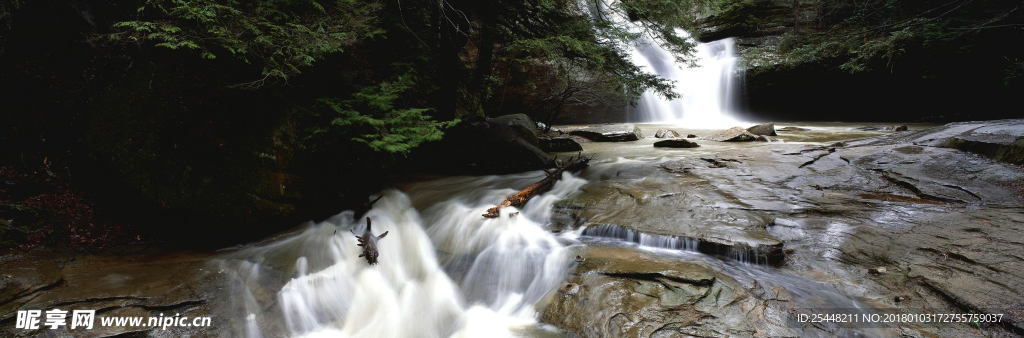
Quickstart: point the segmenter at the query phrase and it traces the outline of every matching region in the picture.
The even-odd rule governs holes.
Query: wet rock
[[[940,211],[936,212],[920,211],[905,222],[909,229],[895,229],[874,226],[858,228],[839,249],[842,261],[869,266],[894,261],[908,275],[886,274],[886,278],[896,278],[887,285],[892,293],[921,295],[924,299],[895,299],[909,305],[926,304],[934,309],[937,304],[947,304],[947,311],[970,311],[978,313],[996,313],[1024,305],[1024,276],[1018,272],[1024,270],[1024,244],[1016,239],[1024,229],[1024,212],[993,209],[951,212]],[[1024,319],[1019,316],[1007,316],[1001,325],[1013,332],[1024,332]]]
[[[757,135],[755,135],[742,128],[738,127],[734,127],[720,132],[706,138],[709,140],[723,142],[745,142],[754,141],[757,139]]]
[[[836,149],[836,154],[842,159],[858,168],[873,172],[871,176],[883,179],[893,189],[901,195],[943,203],[990,204],[994,205],[1019,206],[1022,199],[1021,191],[1014,189],[1005,189],[1005,187],[1018,187],[1017,182],[1024,179],[1024,173],[1016,167],[952,149],[908,146],[904,143],[881,144],[876,142],[871,145],[862,145],[852,142],[850,147]],[[885,186],[876,186],[861,193],[876,194]]]
[[[730,193],[700,177],[694,177],[691,169],[710,168],[715,164],[699,159],[687,159],[675,165],[664,164],[660,166],[643,164],[629,175],[621,175],[584,186],[579,194],[562,202],[555,212],[568,214],[560,219],[582,220],[590,235],[640,241],[643,237],[653,238],[651,243],[642,243],[657,246],[673,246],[688,239],[698,242],[697,251],[728,258],[764,264],[777,264],[784,260],[783,242],[768,233],[766,228],[774,220],[770,215],[750,210]],[[683,173],[686,177],[676,177],[674,173]],[[603,227],[609,231],[598,232]]]
[[[976,137],[989,144],[1001,137],[1003,145],[1012,145],[1020,120],[961,123],[923,130],[884,134],[816,129],[799,135],[818,135],[814,145],[783,143],[754,147],[719,145],[713,156],[687,156],[655,164],[638,161],[618,161],[613,168],[592,167],[587,179],[591,181],[558,212],[573,213],[574,226],[587,226],[581,238],[608,237],[653,246],[698,251],[724,257],[758,246],[757,241],[774,238],[787,265],[842,288],[847,283],[857,284],[859,297],[887,302],[898,302],[901,308],[923,308],[955,312],[996,313],[1024,305],[1024,274],[1024,242],[1019,240],[1024,227],[1024,168],[995,160],[993,153],[983,156],[943,145],[951,138]],[[646,316],[663,293],[650,293],[649,304],[627,297],[638,289],[599,288],[629,275],[632,286],[647,283],[638,276],[661,280],[668,276],[647,271],[632,275],[591,274],[605,279],[589,284],[580,277],[581,292],[569,300],[608,310],[609,314],[579,309],[565,303],[558,309],[568,317],[549,321],[571,333],[586,336],[651,336],[650,332],[638,328],[652,321]],[[998,337],[1024,333],[1024,320],[1018,316],[981,329]],[[911,329],[910,333],[923,335],[971,335],[975,328],[929,327]],[[843,266],[842,270],[871,274],[870,278],[851,278],[844,272],[817,270],[828,265]],[[733,254],[707,252],[716,245]],[[882,336],[901,333],[890,331],[875,334]],[[598,259],[587,254],[587,264]],[[714,245],[722,237],[729,241]],[[719,331],[708,335],[730,335]],[[756,335],[748,332],[731,335]]]
[[[685,137],[690,138],[695,138],[698,136],[694,134],[689,134]]]
[[[211,315],[211,308],[220,292],[221,281],[207,263],[205,256],[185,255],[154,257],[96,256],[80,256],[56,268],[46,265],[54,259],[51,255],[47,257],[28,258],[16,267],[4,264],[0,275],[13,275],[15,279],[30,278],[34,274],[44,274],[52,277],[43,278],[52,281],[58,275],[59,283],[47,282],[48,286],[23,294],[12,300],[0,303],[0,322],[13,321],[17,309],[103,310],[97,311],[95,328],[88,333],[93,336],[111,336],[130,333],[158,332],[162,335],[179,336],[211,335],[218,325],[227,325],[223,317],[213,316],[213,327],[169,327],[165,330],[146,327],[104,327],[99,325],[100,317],[121,316],[158,316],[162,313],[192,317]],[[23,335],[25,331],[4,331],[15,328],[13,324],[0,327],[0,335],[7,336]],[[55,330],[43,329],[54,336],[71,336],[66,326]]]
[[[779,140],[775,138],[774,137],[762,135],[758,135],[755,140],[755,141],[762,142],[776,142]]]
[[[583,137],[595,142],[611,142],[634,141],[641,139],[643,135],[640,129],[634,125],[630,124],[618,124],[614,125],[605,125],[573,130],[569,132],[569,134]]]
[[[777,136],[777,134],[773,123],[765,123],[759,124],[745,129],[752,134],[756,135],[769,136]]]
[[[633,249],[613,247],[590,247],[585,249],[587,261],[576,268],[569,277],[570,292],[562,292],[552,298],[542,311],[541,320],[556,326],[572,334],[587,337],[720,336],[744,335],[748,336],[772,333],[794,335],[788,328],[774,327],[771,320],[743,320],[749,316],[766,316],[778,319],[781,314],[764,310],[763,305],[773,306],[770,301],[758,300],[736,281],[704,266],[656,256]]]
[[[694,148],[700,145],[695,142],[679,138],[675,139],[670,139],[658,141],[653,144],[654,147],[681,148]]]
[[[803,131],[807,131],[811,129],[792,126],[786,126],[788,127],[784,127],[777,129],[777,131],[794,132]]]
[[[886,131],[890,132],[897,131],[908,131],[908,127],[905,125],[898,125],[896,126],[868,126],[856,128],[856,130],[865,131]]]
[[[539,138],[539,144],[541,149],[548,152],[572,152],[583,151],[582,146],[574,139],[567,137],[556,137],[552,138]]]
[[[7,303],[15,300],[58,285],[62,280],[62,274],[59,266],[52,258],[40,257],[23,257],[7,256],[0,258],[0,279],[0,310],[7,306]]]
[[[1017,164],[1024,164],[1024,120],[1001,120],[997,121],[967,122],[953,123],[938,127],[917,131],[904,136],[899,140],[906,140],[916,144],[956,149],[982,155],[997,160]]]
[[[580,286],[579,284],[571,283],[566,283],[566,284],[562,286],[559,290],[562,294],[569,295],[569,296],[577,294],[580,290]]]
[[[660,129],[656,131],[655,136],[657,138],[676,138],[681,137],[679,133],[673,130],[665,129]]]

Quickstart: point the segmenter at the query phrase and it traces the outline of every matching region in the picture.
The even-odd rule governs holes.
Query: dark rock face
[[[715,13],[702,20],[694,35],[699,40],[705,42],[735,37],[739,56],[747,65],[743,103],[747,111],[757,112],[756,117],[782,120],[907,121],[941,121],[1021,117],[1022,109],[1015,103],[1021,88],[1019,82],[1008,85],[998,79],[1003,71],[997,65],[1003,39],[990,36],[988,41],[979,44],[975,53],[962,53],[955,49],[963,43],[949,43],[943,46],[915,46],[891,62],[914,66],[895,73],[880,65],[855,74],[839,68],[853,57],[839,52],[837,56],[804,59],[799,61],[778,63],[779,55],[770,55],[789,48],[793,36],[828,29],[852,13],[842,2],[815,0],[759,0],[730,2],[731,10]],[[992,10],[981,6],[957,12],[965,17],[972,15],[985,16],[982,12]],[[944,67],[949,64],[971,65],[968,70]],[[828,114],[822,114],[821,107],[828,107]],[[1013,55],[1020,55],[1020,49],[1014,49]]]
[[[544,168],[552,163],[553,158],[540,148],[540,139],[537,134],[536,125],[526,114],[514,114],[484,119],[468,120],[448,130],[441,141],[426,145],[418,152],[415,162],[429,170],[445,173],[468,174],[491,174],[517,172]]]
[[[701,146],[695,142],[679,138],[675,139],[670,139],[658,141],[653,144],[654,147],[681,148],[693,148]]]
[[[574,139],[567,137],[555,137],[551,138],[540,138],[539,141],[540,141],[539,145],[541,149],[547,152],[573,152],[582,151],[582,146]]]
[[[773,123],[763,123],[765,124],[760,124],[747,128],[747,131],[754,135],[767,136],[777,136],[774,125]]]
[[[679,133],[673,130],[667,129],[660,129],[656,131],[655,137],[658,138],[676,138],[681,137]]]
[[[617,124],[615,125],[606,125],[573,130],[569,132],[569,134],[583,137],[595,142],[612,142],[635,141],[643,138],[643,134],[639,128],[631,124]]]
[[[753,141],[757,140],[757,135],[753,134],[742,128],[738,127],[734,127],[720,132],[706,138],[713,141],[726,142],[746,142]]]

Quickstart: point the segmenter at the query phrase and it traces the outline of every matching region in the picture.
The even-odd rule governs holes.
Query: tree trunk
[[[500,214],[500,209],[507,206],[520,207],[526,204],[528,200],[551,189],[556,181],[561,178],[563,172],[577,172],[589,165],[590,158],[580,156],[569,160],[568,163],[557,164],[555,170],[545,170],[546,177],[516,193],[510,195],[502,202],[494,207],[490,208],[482,216],[486,218],[497,218]]]

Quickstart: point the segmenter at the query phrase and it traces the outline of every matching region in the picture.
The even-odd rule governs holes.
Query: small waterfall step
[[[581,233],[582,236],[610,239],[615,239],[638,244],[643,246],[696,252],[731,259],[745,263],[772,265],[781,265],[785,258],[785,254],[781,246],[759,246],[753,247],[744,243],[736,242],[729,244],[707,238],[701,238],[682,236],[652,234],[615,225],[605,224],[586,226]]]

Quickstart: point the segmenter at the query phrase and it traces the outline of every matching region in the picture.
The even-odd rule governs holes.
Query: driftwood
[[[545,169],[545,178],[515,193],[510,195],[501,203],[489,209],[482,216],[486,218],[497,218],[500,214],[500,209],[507,206],[520,207],[526,204],[528,200],[549,190],[553,187],[555,182],[562,177],[562,172],[577,172],[589,165],[590,158],[580,156],[569,159],[567,162],[556,161],[556,167],[553,169]]]
[[[366,219],[367,226],[362,236],[356,236],[358,242],[358,246],[362,247],[362,253],[357,257],[364,257],[369,265],[373,265],[378,263],[378,259],[379,253],[377,247],[377,241],[385,237],[389,233],[386,231],[379,236],[373,235],[371,228],[371,220],[368,216]]]

